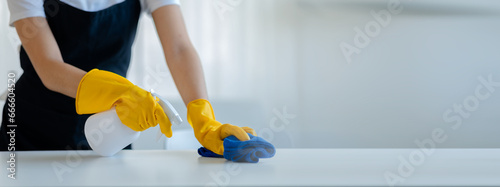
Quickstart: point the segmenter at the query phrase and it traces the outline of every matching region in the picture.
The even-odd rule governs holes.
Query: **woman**
[[[146,11],[152,15],[163,48],[167,63],[177,87],[188,110],[187,118],[194,130],[196,138],[202,145],[215,153],[222,155],[223,151],[222,139],[232,134],[241,140],[249,140],[247,133],[256,134],[251,128],[234,126],[216,121],[208,99],[200,60],[187,35],[178,0],[8,0],[11,17],[11,25],[15,26],[22,43],[20,58],[24,74],[18,79],[15,89],[15,123],[8,122],[7,104],[4,106],[0,139],[1,150],[6,150],[9,141],[7,124],[16,124],[15,150],[47,150],[90,149],[83,133],[83,126],[89,114],[101,112],[115,107],[121,122],[137,132],[159,124],[162,132],[168,137],[172,136],[170,122],[157,102],[150,93],[134,85],[125,78],[130,61],[131,47],[135,37],[137,25],[141,11]]]

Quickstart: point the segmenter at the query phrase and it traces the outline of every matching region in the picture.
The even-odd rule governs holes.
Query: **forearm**
[[[167,64],[169,68],[177,88],[186,106],[190,102],[197,99],[208,99],[205,81],[201,63],[197,53],[194,49],[179,50],[179,53],[175,55],[168,55],[167,60]]]
[[[86,72],[76,67],[61,61],[52,61],[54,62],[38,63],[43,65],[37,65],[40,67],[34,67],[43,82],[44,86],[48,88],[48,89],[52,91],[57,92],[70,97],[75,98],[78,89],[79,83],[82,78],[86,73]]]
[[[152,14],[156,27],[164,52],[167,63],[174,80],[183,100],[186,105],[190,102],[197,99],[207,99],[207,94],[204,75],[199,57],[190,40],[183,20],[180,8],[174,5],[175,6],[165,6],[157,9]]]
[[[58,46],[54,38],[45,18],[34,17],[20,20],[14,23],[23,46],[26,51],[35,70],[45,86],[50,90],[61,93],[70,97],[75,98],[79,82],[86,72],[82,70],[64,62]]]

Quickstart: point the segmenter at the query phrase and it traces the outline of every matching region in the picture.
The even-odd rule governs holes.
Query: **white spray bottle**
[[[90,116],[85,123],[84,132],[88,142],[93,151],[103,156],[112,156],[125,147],[137,140],[141,133],[131,129],[122,123],[119,118],[114,107],[112,109]],[[159,98],[159,103],[168,117],[172,125],[178,125],[182,123],[181,117],[169,102],[157,94],[151,88],[151,94],[155,97]],[[162,135],[161,131],[159,129],[156,139],[158,142]]]

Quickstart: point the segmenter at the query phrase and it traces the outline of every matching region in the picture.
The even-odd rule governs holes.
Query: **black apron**
[[[138,22],[141,11],[141,6],[139,0],[128,0],[97,12],[86,12],[66,4],[58,0],[44,0],[44,6],[46,18],[59,47],[64,61],[85,71],[96,68],[113,72],[125,77],[131,57],[131,49],[135,36]],[[7,102],[3,109],[2,126],[0,130],[0,151],[7,151],[10,138],[7,133],[12,129],[6,125],[14,124],[18,126],[15,129],[15,151],[30,150],[86,150],[90,149],[83,131],[84,124],[89,115],[77,115],[75,107],[75,99],[49,90],[44,86],[34,69],[25,49],[21,48],[20,56],[21,66],[24,72],[17,81],[15,89],[15,122],[11,124],[8,120]]]

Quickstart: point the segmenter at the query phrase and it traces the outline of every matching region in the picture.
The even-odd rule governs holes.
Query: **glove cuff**
[[[79,103],[81,96],[80,96],[81,94],[82,86],[85,79],[91,74],[97,71],[99,71],[99,69],[92,69],[92,70],[86,73],[82,78],[79,83],[77,90],[77,92],[75,100],[75,104],[76,112],[79,114],[83,114]]]
[[[77,114],[90,114],[104,111],[110,109],[123,93],[130,89],[133,84],[125,78],[121,76],[111,72],[97,69],[93,69],[84,75],[79,84],[75,100],[75,106]]]
[[[209,101],[205,99],[197,99],[190,102],[187,107],[188,121],[191,122],[191,115],[201,115],[209,118],[213,120],[215,120],[215,116],[213,110],[213,109]]]

